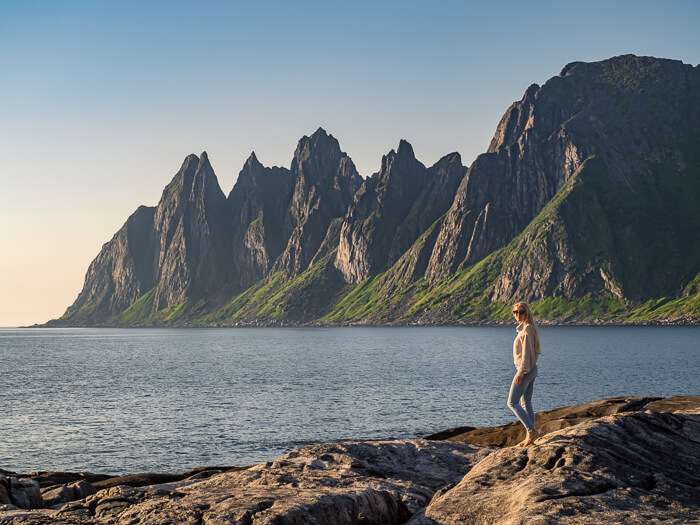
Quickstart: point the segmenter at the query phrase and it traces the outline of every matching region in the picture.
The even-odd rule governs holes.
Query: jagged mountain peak
[[[227,199],[221,189],[213,168],[205,150],[199,157],[193,153],[186,157],[180,169],[174,176],[170,183],[163,190],[158,207],[159,211],[156,215],[156,222],[171,214],[164,211],[177,208],[187,202],[201,201],[202,205],[218,207]]]
[[[317,130],[311,135],[311,138],[333,136],[329,134],[328,134],[324,128],[320,126],[319,126]]]
[[[383,166],[386,162],[387,158],[391,158],[400,157],[406,158],[415,159],[415,154],[412,146],[409,142],[404,139],[401,139],[397,148],[395,149],[391,149],[383,158]]]
[[[299,141],[299,144],[309,144],[317,147],[320,146],[338,144],[338,142],[333,135],[328,133],[324,128],[320,127],[313,133],[309,136],[304,135]]]
[[[535,97],[536,93],[541,89],[540,85],[536,83],[532,83],[527,89],[524,94],[523,99],[523,100],[529,98]]]
[[[210,174],[214,178],[216,178],[208,156],[206,151],[201,153],[197,167],[197,174],[209,176]]]
[[[397,150],[392,150],[387,154],[383,156],[380,171],[372,177],[381,180],[386,180],[398,176],[399,179],[404,179],[408,177],[417,170],[424,171],[425,167],[421,162],[416,159],[413,148],[410,143],[403,139],[401,139]]]
[[[434,166],[439,165],[445,163],[452,163],[457,162],[461,163],[461,154],[458,152],[452,152],[447,154],[442,157],[436,162]]]
[[[456,152],[449,153],[438,159],[438,161],[429,168],[431,171],[435,171],[439,173],[448,172],[456,167],[462,170],[466,173],[468,166],[464,166],[462,163],[462,156]]]
[[[404,139],[401,139],[398,148],[396,152],[398,156],[407,156],[415,158],[414,150],[412,146],[409,142]]]
[[[201,183],[202,191],[210,197],[215,199],[218,201],[225,201],[225,196],[219,184],[218,179],[209,160],[208,156],[206,152],[202,152],[195,176],[195,184],[197,184],[197,179],[200,178],[202,179]]]
[[[261,178],[264,178],[266,173],[272,171],[260,163],[254,151],[253,150],[241,169],[234,185],[229,194],[227,200],[230,206],[240,206],[240,200],[245,198],[244,195],[254,186],[260,185],[264,186],[265,184]],[[288,170],[281,168],[284,172]],[[280,168],[275,168],[275,170],[279,170]]]
[[[322,186],[334,186],[337,190],[350,184],[346,190],[352,193],[358,189],[362,180],[349,156],[341,150],[340,145],[336,138],[319,128],[313,135],[302,137],[299,141],[290,168],[301,188],[309,184],[313,185],[318,184]],[[340,180],[347,180],[341,184]],[[344,210],[337,213],[342,214]]]
[[[184,159],[178,174],[183,173],[190,169],[194,169],[199,163],[200,159],[196,154],[192,153],[188,155]]]
[[[178,195],[184,190],[190,188],[201,159],[196,154],[188,154],[185,158],[180,168],[173,177],[168,185],[164,188],[161,200],[162,201],[173,196]]]
[[[258,167],[258,166],[262,167],[262,165],[259,161],[254,151],[252,151],[245,164],[246,167]]]
[[[317,131],[310,136],[304,136],[299,140],[292,164],[292,166],[301,162],[314,155],[325,155],[338,156],[343,155],[338,141],[332,135],[327,133],[324,129],[319,127]]]

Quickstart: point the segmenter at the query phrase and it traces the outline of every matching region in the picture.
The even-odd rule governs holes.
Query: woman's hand
[[[514,380],[516,385],[520,385],[524,376],[524,373],[521,371],[519,371],[516,375]]]

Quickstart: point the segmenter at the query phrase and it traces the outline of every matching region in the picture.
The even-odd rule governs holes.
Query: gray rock
[[[490,448],[470,445],[413,441],[335,443],[305,447],[296,450],[271,463],[259,465],[242,472],[221,474],[199,483],[177,486],[177,492],[185,495],[176,501],[163,500],[140,503],[120,514],[120,520],[147,520],[156,505],[159,519],[168,516],[177,521],[182,508],[202,508],[201,519],[206,523],[224,523],[287,524],[402,523],[420,508],[426,505],[436,490],[446,482],[457,482],[471,466],[490,452]]]
[[[490,453],[492,448],[458,443],[420,441],[347,442],[308,446],[295,450],[273,462],[255,466],[245,470],[220,473],[204,480],[192,479],[146,487],[130,487],[122,485],[101,490],[83,500],[66,504],[58,510],[39,510],[23,517],[13,516],[17,523],[29,523],[31,519],[54,517],[57,523],[76,521],[91,523],[159,523],[330,524],[359,523],[376,524],[403,523],[430,501],[436,491],[446,483],[457,483],[471,467]],[[0,512],[0,523],[8,516]]]
[[[333,220],[344,215],[355,193],[363,181],[349,155],[341,151],[338,141],[320,127],[311,137],[304,136],[298,143],[291,166],[291,171],[295,181],[291,202],[287,209],[285,223],[291,225],[292,230],[287,242],[286,248],[275,263],[274,270],[281,270],[288,277],[298,274],[307,268],[320,247]]]
[[[334,263],[346,282],[357,283],[394,265],[399,259],[414,243],[451,205],[455,191],[466,171],[459,154],[455,153],[443,157],[432,168],[427,168],[415,158],[411,144],[402,140],[397,150],[393,150],[383,157],[380,171],[365,181],[355,197],[345,216],[341,230],[337,254]],[[412,269],[411,274],[417,276],[425,272],[425,265],[418,265],[419,269]]]
[[[623,396],[618,396],[580,405],[570,406],[536,413],[536,425],[542,435],[600,417],[624,412],[637,411],[651,409],[661,412],[672,412],[680,410],[693,409],[700,407],[700,403],[697,397],[691,396],[679,396],[668,398]],[[425,439],[441,439],[478,444],[501,446],[512,446],[522,441],[525,437],[525,430],[521,423],[516,421],[506,425],[481,428],[463,427],[445,430],[425,437]]]
[[[85,480],[70,483],[70,484],[51,487],[41,490],[42,497],[44,506],[49,507],[59,504],[85,498],[90,495],[98,491],[92,484]]]
[[[428,507],[408,521],[412,525],[442,525],[462,523],[498,523],[509,524],[532,523],[687,523],[700,521],[700,442],[696,439],[700,432],[700,410],[695,409],[691,412],[661,413],[653,411],[622,413],[591,420],[550,434],[538,440],[535,447],[512,447],[496,451],[475,467],[454,487],[433,500]]]
[[[29,478],[25,478],[9,477],[5,475],[0,475],[0,504],[23,509],[34,509],[41,508],[43,504],[39,483]]]

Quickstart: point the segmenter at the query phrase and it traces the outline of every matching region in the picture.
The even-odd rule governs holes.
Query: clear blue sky
[[[700,1],[481,2],[439,1],[361,2],[301,1],[297,2],[69,1],[0,0],[0,188],[0,326],[43,322],[62,313],[79,293],[88,264],[139,204],[154,205],[187,154],[207,151],[226,195],[247,157],[254,149],[263,164],[288,166],[298,139],[322,126],[336,137],[365,177],[379,169],[381,156],[407,138],[421,161],[429,165],[451,151],[459,151],[466,165],[485,149],[504,111],[533,83],[543,83],[572,61],[595,61],[626,53],[678,59],[696,66],[700,60]]]

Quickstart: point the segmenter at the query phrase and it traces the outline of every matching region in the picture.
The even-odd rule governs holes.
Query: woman
[[[517,329],[518,333],[513,344],[513,353],[514,361],[517,371],[511,386],[507,404],[527,430],[526,437],[518,446],[527,446],[532,445],[539,434],[535,427],[535,417],[531,402],[534,383],[538,370],[536,363],[540,352],[540,347],[538,331],[533,319],[531,311],[526,303],[516,303],[513,308],[513,313],[518,323]]]

